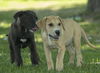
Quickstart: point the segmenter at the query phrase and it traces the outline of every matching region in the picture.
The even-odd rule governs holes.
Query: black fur
[[[38,19],[35,13],[36,12],[30,11],[21,11],[17,12],[14,16],[14,20],[15,19],[14,23],[12,23],[8,36],[9,47],[10,49],[11,63],[14,63],[15,62],[17,66],[19,66],[23,65],[23,63],[21,55],[21,48],[24,48],[29,47],[30,49],[31,54],[30,55],[32,64],[37,64],[39,63],[39,59],[38,54],[36,50],[36,46],[34,38],[34,33],[33,33],[28,30],[31,30],[35,28],[37,28],[36,23],[37,19]],[[22,42],[21,39],[25,39],[27,40],[26,42]],[[20,19],[20,23],[19,21]]]

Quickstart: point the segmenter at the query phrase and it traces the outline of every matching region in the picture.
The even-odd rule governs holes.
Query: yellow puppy
[[[48,68],[48,70],[54,69],[54,65],[52,59],[51,52],[51,48],[58,48],[58,52],[56,60],[56,69],[57,71],[61,71],[63,68],[63,60],[66,48],[68,51],[70,56],[69,63],[69,64],[73,64],[74,63],[75,53],[76,55],[77,61],[76,65],[79,66],[81,66],[82,62],[82,56],[80,48],[81,44],[81,36],[84,37],[84,38],[88,44],[90,46],[94,48],[96,47],[92,45],[88,40],[86,35],[84,31],[80,26],[79,24],[74,21],[70,19],[62,19],[58,16],[47,16],[49,17],[45,17],[37,22],[38,27],[41,29],[41,32],[44,45],[44,49],[46,57]]]

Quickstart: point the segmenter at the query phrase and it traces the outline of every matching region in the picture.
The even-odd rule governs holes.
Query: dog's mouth
[[[34,32],[39,29],[38,28],[38,27],[36,27],[29,29],[30,32]]]
[[[58,36],[54,36],[50,34],[49,33],[49,37],[54,39],[57,40],[60,38]]]

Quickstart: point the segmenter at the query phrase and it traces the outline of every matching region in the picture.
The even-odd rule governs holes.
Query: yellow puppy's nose
[[[57,30],[55,32],[57,36],[60,36],[60,32],[61,31]]]

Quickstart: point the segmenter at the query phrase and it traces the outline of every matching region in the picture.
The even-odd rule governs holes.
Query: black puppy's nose
[[[57,30],[55,32],[57,36],[60,36],[60,32],[61,31]]]

